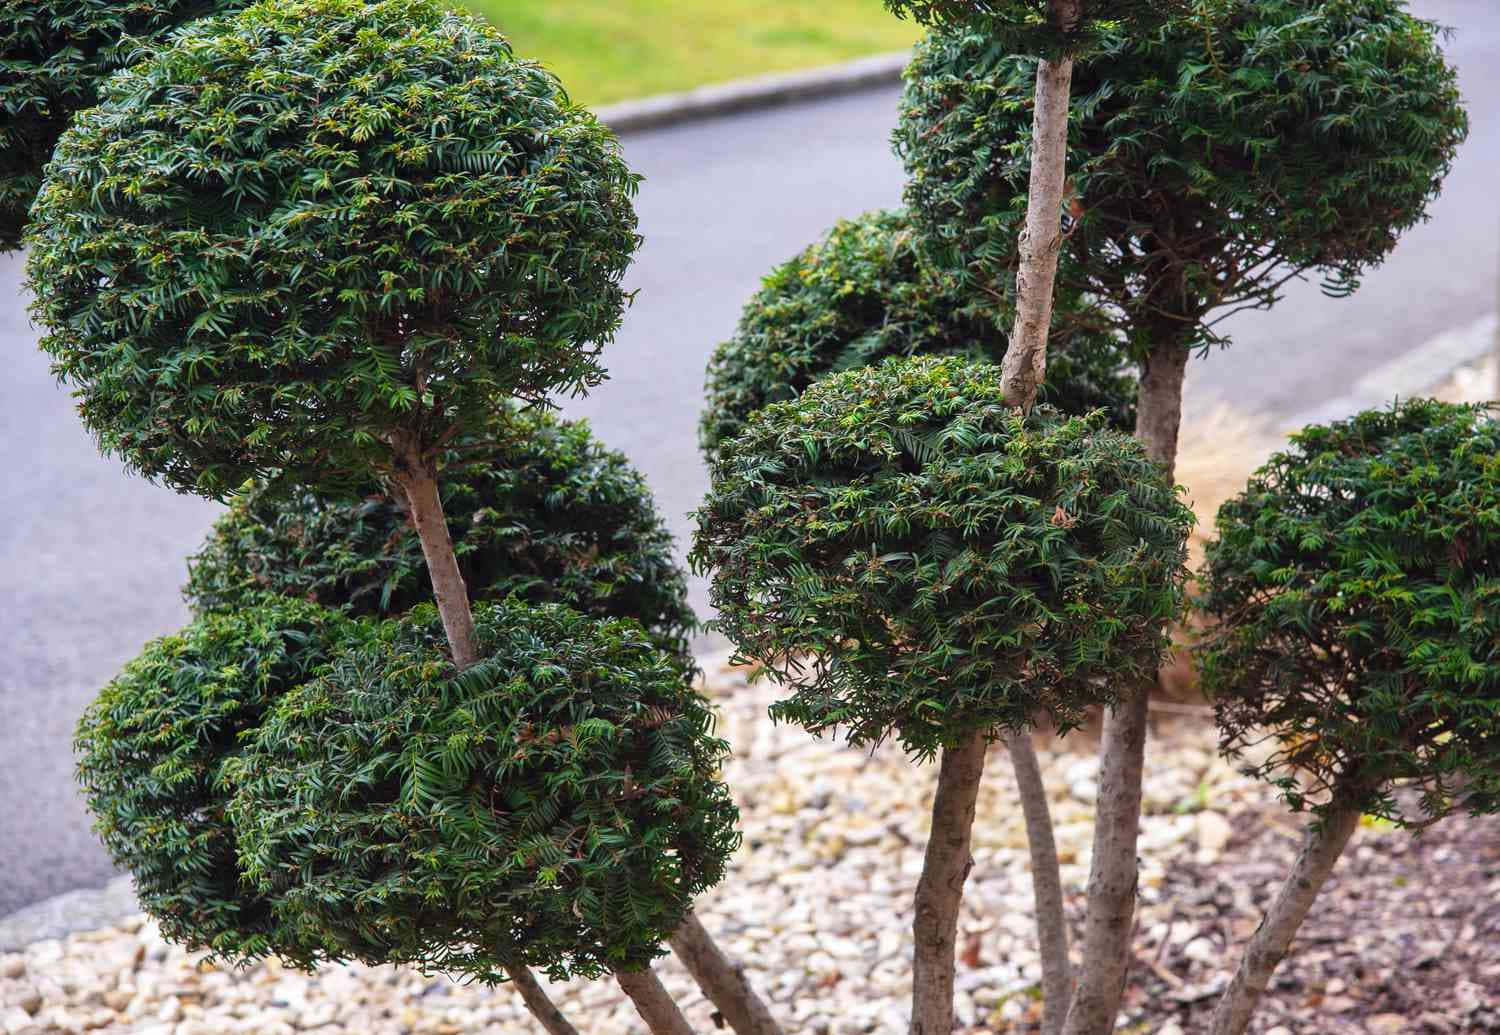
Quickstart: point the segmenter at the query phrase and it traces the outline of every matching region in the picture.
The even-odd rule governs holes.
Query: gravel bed
[[[904,1033],[910,974],[910,900],[920,866],[936,766],[913,766],[891,745],[866,754],[771,723],[764,713],[775,692],[717,658],[705,663],[735,757],[726,774],[742,808],[745,842],[728,880],[698,904],[701,918],[771,1000],[789,1035]],[[1281,969],[1256,1035],[1476,1035],[1500,1031],[1500,823],[1454,820],[1417,838],[1377,826],[1363,829],[1306,926],[1298,955]],[[244,971],[220,969],[161,939],[153,923],[138,916],[117,926],[33,944],[0,958],[0,1034],[33,1035],[103,1031],[166,1035],[357,1033],[365,1035],[515,1035],[537,1031],[514,994],[393,967],[336,966],[308,975],[268,961]],[[1269,789],[1243,777],[1217,757],[1205,708],[1163,702],[1150,748],[1142,838],[1141,908],[1124,1032],[1182,1035],[1202,1030],[1236,945],[1249,933],[1296,850],[1298,823],[1277,806]],[[996,749],[980,796],[971,874],[961,924],[957,1011],[965,1032],[1036,1032],[1039,967],[1033,948],[1032,905],[1024,830],[1007,759]],[[1082,918],[1097,767],[1094,741],[1082,731],[1040,745],[1075,932]],[[613,983],[595,982],[552,987],[552,995],[586,1035],[639,1032],[640,1022]],[[712,1009],[670,957],[659,969],[699,1032],[715,1031]]]

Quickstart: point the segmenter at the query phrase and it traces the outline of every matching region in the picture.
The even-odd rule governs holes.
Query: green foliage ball
[[[443,506],[461,570],[472,600],[500,600],[512,594],[532,603],[558,602],[596,617],[628,617],[638,620],[661,646],[689,659],[689,639],[697,623],[687,603],[685,580],[672,555],[673,544],[643,480],[622,455],[599,444],[584,423],[561,421],[546,412],[534,409],[514,413],[484,436],[460,439],[441,468]],[[235,499],[190,563],[186,596],[196,612],[234,611],[262,591],[311,600],[360,616],[392,617],[433,598],[420,543],[404,512],[373,480],[361,498],[328,497],[315,491],[287,494],[261,484]]]
[[[1011,313],[952,273],[939,271],[923,261],[908,214],[898,211],[876,211],[836,225],[825,238],[774,270],[745,308],[735,335],[715,349],[707,370],[707,403],[700,421],[700,444],[710,459],[724,440],[742,431],[750,414],[770,403],[788,400],[829,372],[878,363],[887,357],[920,354],[956,354],[999,363],[1006,351]],[[1136,384],[1122,369],[1126,361],[1110,336],[1091,325],[1096,315],[1081,307],[1059,304],[1041,399],[1070,414],[1104,407],[1112,423],[1127,431],[1134,426]]]
[[[910,16],[924,24],[936,26],[961,26],[985,34],[999,51],[1049,55],[1075,53],[1094,42],[1101,30],[1123,25],[1132,31],[1141,31],[1186,8],[1186,0],[1076,0],[1076,23],[1067,30],[1058,25],[1051,14],[1049,0],[885,0],[886,7],[900,17]]]
[[[719,626],[745,657],[794,690],[772,713],[817,731],[844,726],[852,743],[875,743],[894,731],[908,750],[924,756],[981,731],[1026,727],[1043,711],[1064,728],[1076,724],[1091,705],[1112,701],[1134,678],[1154,671],[1167,647],[1166,625],[1181,611],[1185,542],[1193,517],[1135,441],[1108,428],[1102,413],[1070,418],[1043,409],[1026,416],[1007,404],[999,368],[948,357],[919,357],[828,376],[793,401],[773,404],[751,418],[743,434],[725,443],[712,468],[712,488],[698,513],[693,565],[711,575]]]
[[[153,641],[102,692],[81,718],[76,734],[77,774],[102,841],[116,865],[131,872],[142,907],[160,921],[164,936],[230,959],[254,958],[274,951],[296,956],[308,951],[295,933],[275,915],[272,902],[243,881],[236,860],[236,839],[224,811],[228,796],[219,781],[224,762],[239,750],[241,735],[254,729],[277,699],[327,665],[350,629],[347,619],[310,603],[264,597],[231,614],[205,615],[179,633]]]
[[[603,377],[596,354],[617,328],[626,299],[619,282],[638,242],[632,199],[637,184],[611,132],[568,98],[552,74],[515,56],[498,31],[435,0],[284,0],[188,26],[166,47],[113,77],[60,141],[34,211],[28,270],[36,318],[57,374],[77,387],[81,415],[102,446],[133,469],[183,490],[218,498],[271,471],[306,488],[356,492],[378,471],[431,461],[456,432],[485,425],[512,398],[583,389]]]
[[[28,211],[42,182],[43,171],[57,141],[75,114],[96,104],[100,83],[145,48],[158,45],[175,29],[192,20],[242,8],[249,0],[65,0],[8,0],[0,9],[0,158],[0,253],[18,248],[28,221]]]
[[[1270,737],[1276,748],[1250,769],[1278,785],[1293,808],[1323,810],[1331,800],[1400,822],[1410,821],[1390,791],[1401,785],[1421,790],[1421,811],[1435,819],[1461,808],[1476,814],[1500,810],[1500,425],[1495,408],[1417,400],[1329,425],[1307,427],[1255,474],[1244,493],[1224,504],[1218,515],[1218,537],[1208,546],[1200,605],[1216,623],[1196,649],[1204,687],[1214,696],[1224,749],[1235,754]]]
[[[1070,200],[1059,289],[1097,298],[1111,310],[1138,358],[1161,344],[1201,347],[1226,341],[1211,327],[1210,312],[1271,305],[1288,276],[1316,270],[1331,293],[1353,291],[1363,270],[1387,256],[1400,232],[1421,220],[1468,129],[1453,70],[1441,57],[1436,27],[1407,13],[1403,0],[1209,0],[1147,32],[1108,26],[1095,53],[1075,67],[1069,129]],[[984,33],[950,29],[920,43],[908,75],[895,142],[909,175],[905,199],[936,262],[966,270],[974,283],[1014,291],[1017,237],[1025,219],[1036,59],[1004,52]]]
[[[591,619],[556,605],[533,607],[513,601],[475,608],[482,662],[455,675],[435,611],[424,605],[338,657],[329,673],[286,696],[227,774],[236,791],[230,809],[245,870],[289,925],[329,958],[416,963],[490,980],[514,964],[540,968],[555,978],[637,968],[655,958],[696,894],[718,881],[737,842],[735,806],[716,774],[729,746],[712,736],[713,718],[679,660],[657,648],[634,621]]]

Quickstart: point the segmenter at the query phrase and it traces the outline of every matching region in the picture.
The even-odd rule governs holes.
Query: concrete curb
[[[739,112],[834,96],[897,83],[911,56],[908,50],[863,58],[834,66],[762,76],[605,106],[595,110],[600,120],[620,134],[642,131]]]
[[[140,911],[130,878],[122,875],[101,888],[73,890],[28,906],[0,919],[0,952],[13,952],[37,941],[64,937],[71,933],[109,927]]]
[[[1500,342],[1500,314],[1491,313],[1463,326],[1438,334],[1418,347],[1360,376],[1347,391],[1297,415],[1284,423],[1287,428],[1295,430],[1310,424],[1322,424],[1345,419],[1362,410],[1388,408],[1394,400],[1419,396],[1438,385],[1455,371],[1489,354]]]

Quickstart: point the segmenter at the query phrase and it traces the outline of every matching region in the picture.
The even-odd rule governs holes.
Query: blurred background
[[[197,548],[219,508],[127,476],[115,461],[100,457],[38,351],[21,288],[22,256],[0,256],[0,335],[7,360],[0,388],[0,822],[0,918],[66,890],[99,886],[113,875],[72,783],[72,729],[82,708],[142,643],[183,624],[184,558]],[[640,293],[616,342],[604,354],[612,379],[585,399],[561,401],[565,415],[588,418],[602,441],[625,452],[645,474],[682,551],[706,479],[695,440],[705,363],[767,271],[819,238],[836,219],[901,204],[902,170],[888,148],[900,86],[892,83],[853,94],[624,135],[625,157],[647,178],[637,205],[646,242],[626,285]],[[1500,8],[1493,0],[1413,0],[1414,12],[1454,27],[1446,49],[1459,70],[1473,128],[1427,224],[1409,232],[1388,262],[1349,300],[1325,299],[1314,284],[1295,284],[1275,311],[1241,314],[1226,326],[1233,347],[1191,366],[1181,475],[1203,516],[1291,429],[1421,391],[1473,397],[1500,395],[1493,363],[1500,281]],[[917,30],[867,0],[474,0],[474,5],[512,36],[518,52],[549,64],[583,103],[598,105],[757,74],[823,65],[909,47]],[[704,584],[693,580],[693,605],[708,619]]]

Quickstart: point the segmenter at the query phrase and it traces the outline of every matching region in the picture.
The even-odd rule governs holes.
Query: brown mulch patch
[[[1500,1032],[1500,816],[1474,820],[1459,815],[1418,834],[1371,825],[1360,829],[1304,924],[1292,954],[1280,967],[1250,1031],[1265,1034],[1279,1027],[1296,1035],[1487,1035]],[[1142,930],[1158,933],[1157,939],[1139,938],[1129,1008],[1139,1031],[1156,1032],[1174,1020],[1187,1035],[1206,1030],[1218,989],[1296,855],[1300,842],[1300,818],[1280,812],[1232,816],[1235,833],[1222,862],[1208,868],[1186,860],[1170,870],[1157,903],[1143,909]],[[1163,938],[1151,925],[1165,921],[1173,930]]]

